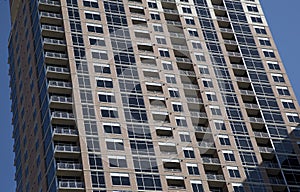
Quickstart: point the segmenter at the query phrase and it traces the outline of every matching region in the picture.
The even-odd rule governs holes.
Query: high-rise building
[[[9,54],[14,144],[17,192],[86,191],[90,192],[115,191],[140,191],[239,192],[244,191],[263,192],[267,191],[300,192],[300,151],[299,146],[300,130],[297,126],[299,122],[299,107],[258,0],[11,0],[11,33],[9,41]]]

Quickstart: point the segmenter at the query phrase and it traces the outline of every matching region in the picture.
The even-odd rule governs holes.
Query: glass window
[[[130,183],[129,174],[121,173],[111,173],[110,176],[111,174],[112,184],[115,185],[123,185],[130,186]]]

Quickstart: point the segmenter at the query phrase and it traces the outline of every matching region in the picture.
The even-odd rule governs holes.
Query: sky
[[[298,10],[300,6],[300,0],[287,1],[284,4],[282,0],[261,0],[262,5],[278,49],[292,84],[298,100],[300,99],[300,75],[297,74],[300,70],[299,60],[300,30]],[[7,60],[7,46],[10,22],[9,19],[9,15],[8,0],[0,0],[0,76],[0,123],[1,127],[0,138],[0,181],[1,191],[10,192],[15,191],[13,159],[14,156],[12,147],[13,143],[12,136],[11,115],[10,110],[9,87],[8,67]]]

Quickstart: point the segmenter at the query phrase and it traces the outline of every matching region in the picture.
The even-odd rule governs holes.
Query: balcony
[[[44,36],[58,38],[64,38],[64,28],[60,26],[52,25],[42,24],[41,29],[42,27],[42,35]]]
[[[255,137],[268,138],[269,138],[269,134],[264,132],[255,132],[254,130],[254,133]]]
[[[161,0],[161,2],[172,3],[176,3],[176,1],[174,0]]]
[[[56,6],[60,6],[60,2],[59,1],[51,0],[39,0],[39,4],[42,5]]]
[[[249,121],[252,123],[264,123],[264,120],[261,118],[253,117],[249,117]]]
[[[63,18],[61,14],[57,13],[56,13],[41,11],[40,14],[41,20],[40,18],[41,23],[45,23],[55,25],[62,25],[63,20],[61,19]]]
[[[177,38],[179,38],[184,39],[185,37],[186,36],[182,33],[170,32],[169,31],[170,37]]]
[[[260,152],[263,153],[273,153],[274,151],[274,149],[269,147],[258,147]]]
[[[80,153],[80,148],[79,146],[67,145],[56,145],[55,147],[55,151],[57,152],[61,152],[74,153]]]
[[[220,28],[220,31],[226,33],[233,33],[233,30],[230,28]]]
[[[173,45],[173,49],[181,51],[189,51],[188,47],[184,45],[177,45],[173,44],[172,47]]]
[[[47,66],[46,70],[47,74],[47,78],[52,78],[65,79],[65,80],[70,78],[70,70],[68,68],[64,67],[48,66]]]
[[[58,181],[59,185],[60,186],[58,186],[60,190],[73,190],[71,191],[78,190],[83,191],[84,189],[84,184],[83,182],[75,181]]]
[[[51,108],[60,109],[70,109],[71,111],[72,107],[73,102],[71,97],[67,97],[63,96],[52,95],[51,97],[50,95],[50,106]]]
[[[235,69],[239,69],[246,70],[245,66],[242,64],[231,64],[232,68]]]
[[[255,95],[255,93],[251,90],[246,90],[240,89],[240,93],[243,95]]]
[[[187,63],[192,64],[192,63],[191,59],[183,57],[176,57],[176,61],[182,63]]]
[[[200,126],[194,126],[195,132],[210,133],[211,131],[212,130],[208,127]]]
[[[199,90],[199,86],[195,84],[182,84],[184,89],[190,89],[195,90]]]
[[[228,52],[228,56],[239,57],[241,57],[241,54],[238,52],[236,52],[228,51],[227,54]]]
[[[245,107],[246,108],[251,109],[255,109],[259,110],[259,106],[257,104],[249,103],[244,103]]]
[[[205,112],[201,112],[191,111],[190,112],[191,117],[202,118],[207,118],[207,114]]]
[[[204,164],[220,164],[220,162],[218,158],[214,158],[204,157],[203,156],[202,161]]]
[[[60,170],[77,170],[77,171],[82,169],[82,164],[78,163],[65,163],[59,162],[61,163],[57,163],[57,169]]]
[[[53,132],[53,139],[57,141],[77,141],[78,137],[78,130],[65,127],[54,127]]]
[[[174,14],[178,15],[178,11],[174,9],[168,9],[164,8],[163,11],[165,14]]]
[[[215,146],[214,142],[200,141],[199,143],[198,141],[198,146],[204,148],[215,148]]]
[[[186,97],[187,102],[189,103],[202,104],[203,104],[203,102],[201,98],[200,98]]]
[[[48,11],[50,11],[59,12],[61,8],[60,1],[54,0],[39,0],[39,10]]]
[[[73,113],[58,111],[54,111],[52,112],[51,113],[51,120],[53,124],[58,124],[69,125],[73,125],[74,123],[75,117]]]
[[[220,16],[216,16],[216,19],[219,21],[226,22],[230,22],[228,18],[229,17]]]
[[[179,71],[180,75],[189,76],[195,76],[195,72],[194,71],[180,70]]]
[[[181,22],[179,21],[166,20],[167,24],[169,25],[178,26],[182,26]]]
[[[64,40],[49,38],[43,38],[44,48],[48,50],[60,51],[64,51],[66,47],[65,48],[66,44],[66,41]]]
[[[53,93],[70,94],[72,91],[72,84],[71,82],[59,81],[53,80],[49,80],[48,85],[48,91],[52,93]]]
[[[67,65],[68,63],[68,55],[64,53],[48,51],[47,51],[44,53],[45,57],[45,62],[48,63],[60,65],[63,65],[61,64]]]
[[[217,10],[227,11],[225,10],[227,9],[223,6],[217,5],[213,5],[213,8]]]
[[[236,79],[237,81],[241,82],[250,83],[250,79],[247,77],[241,77],[237,76]]]
[[[206,174],[207,180],[220,181],[225,181],[225,179],[223,175],[210,174]]]

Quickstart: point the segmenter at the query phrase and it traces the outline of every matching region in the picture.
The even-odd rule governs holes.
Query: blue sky
[[[299,0],[283,3],[283,1],[275,0],[261,0],[262,5],[273,35],[282,58],[284,64],[299,101],[300,95],[300,75],[298,75],[300,68],[298,56],[299,56],[300,35],[299,32],[300,31],[298,9],[300,6],[300,2]],[[8,65],[7,64],[7,42],[9,31],[9,15],[8,0],[0,0],[0,62],[0,107],[1,111],[0,120],[1,127],[0,140],[0,152],[1,156],[0,161],[0,181],[1,191],[9,192],[15,190],[14,179],[13,155],[12,148],[12,132],[10,108],[9,91]]]

